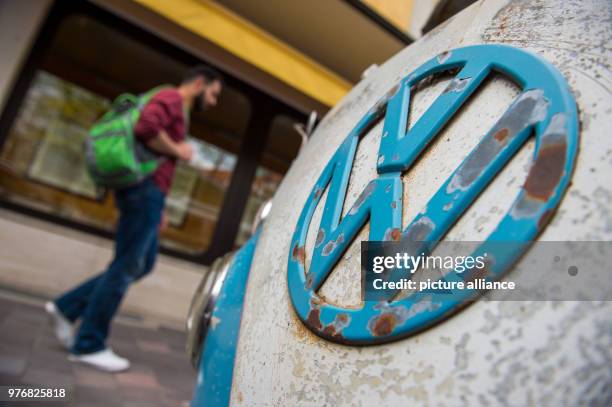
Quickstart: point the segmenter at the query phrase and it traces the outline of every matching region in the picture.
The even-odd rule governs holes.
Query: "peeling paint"
[[[450,194],[458,190],[466,191],[490,163],[508,143],[509,139],[514,137],[520,132],[545,118],[549,104],[543,96],[543,91],[539,89],[532,89],[522,93],[478,145],[475,149],[465,160],[453,175],[447,187],[447,193]]]
[[[378,337],[390,335],[398,325],[402,324],[409,318],[422,312],[435,310],[439,308],[440,304],[432,302],[432,298],[429,296],[413,304],[408,309],[402,306],[390,306],[386,303],[380,303],[376,308],[380,309],[381,313],[371,318],[368,323],[368,329],[373,335]]]
[[[342,330],[350,324],[350,318],[347,314],[341,313],[336,316],[336,317],[332,323],[327,325],[323,330],[322,333],[327,336],[338,340],[342,340]]]
[[[337,238],[336,240],[331,240],[327,242],[323,248],[322,253],[323,256],[327,256],[333,252],[337,247],[339,245],[343,243],[344,243],[344,234],[341,233]]]
[[[322,228],[318,231],[315,243],[315,247],[316,247],[320,246],[323,242],[325,238],[325,230]]]
[[[384,241],[399,241],[401,238],[401,230],[398,228],[389,228],[385,233],[384,237]]]
[[[435,225],[431,219],[426,216],[422,216],[407,228],[406,232],[404,234],[404,239],[408,241],[423,241],[427,240],[427,236],[432,232],[435,227]]]
[[[305,258],[306,252],[305,254],[305,249],[303,246],[299,246],[296,244],[292,252],[292,260],[298,262],[303,265],[305,264]]]
[[[386,92],[384,96],[375,104],[369,112],[369,114],[373,114],[378,115],[382,114],[385,110],[387,106],[388,101],[397,93],[400,88],[400,83],[393,86],[390,90]]]
[[[349,211],[348,215],[355,215],[363,204],[374,192],[376,188],[376,183],[370,182],[365,188],[359,196]]]
[[[539,212],[542,205],[552,196],[564,174],[566,159],[567,143],[565,126],[566,116],[560,113],[552,117],[549,125],[542,136],[540,149],[530,170],[523,187],[524,193],[511,210],[511,214],[514,219],[532,217]],[[539,224],[544,225],[548,219],[542,216]],[[545,215],[550,216],[550,213]]]
[[[449,84],[443,93],[460,92],[464,90],[470,82],[471,78],[467,77],[468,78],[454,78]]]
[[[452,53],[449,51],[445,51],[437,56],[437,59],[440,64],[442,64],[447,61],[450,57]]]

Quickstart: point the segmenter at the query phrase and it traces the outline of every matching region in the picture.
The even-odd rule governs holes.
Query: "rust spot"
[[[320,319],[320,310],[317,308],[313,308],[309,313],[306,321],[308,325],[314,329],[319,330],[319,332],[322,328],[322,325]]]
[[[321,332],[324,336],[341,341],[344,339],[342,334],[342,330],[348,325],[350,317],[346,314],[342,313],[341,314],[337,314],[333,322],[325,326],[325,327]]]
[[[309,328],[306,323],[299,318],[291,304],[287,303],[289,314],[290,319],[287,323],[288,328],[291,335],[299,342],[316,344],[320,347],[327,348],[329,343],[325,341],[321,341]],[[313,304],[312,298],[310,303]]]
[[[325,235],[325,230],[320,228],[317,234],[315,245],[315,247],[317,247],[324,241]]]
[[[332,252],[335,247],[335,243],[333,241],[329,241],[324,247],[322,252],[323,256],[327,256]]]
[[[485,263],[485,267],[481,268],[472,268],[467,275],[465,279],[465,283],[473,282],[476,280],[481,279],[485,279],[489,275],[489,271],[488,264]]]
[[[566,143],[556,143],[543,146],[536,159],[534,164],[529,173],[524,185],[524,189],[529,197],[536,200],[545,201],[553,194],[563,173],[567,146]]]
[[[437,56],[437,59],[440,64],[444,63],[451,55],[451,52],[449,51],[445,51]]]
[[[384,236],[384,240],[387,241],[399,241],[401,237],[401,230],[398,228],[393,228],[391,229],[387,229]]]
[[[305,264],[305,250],[303,246],[298,246],[297,242],[293,249],[292,254],[292,258],[293,260],[298,262],[303,265]]]
[[[315,199],[319,199],[321,196],[323,192],[323,189],[321,188],[317,188],[314,193],[314,197]]]
[[[471,269],[467,272],[464,280],[466,283],[473,282],[478,279],[485,279],[491,275],[491,268],[493,265],[493,259],[489,256],[485,256],[484,263],[484,267],[480,268],[475,267]]]
[[[542,215],[538,221],[538,228],[541,229],[545,227],[548,224],[554,213],[554,210],[550,209],[547,209]]]
[[[344,235],[342,232],[337,238],[335,241],[333,240],[328,241],[323,248],[322,253],[323,256],[327,256],[333,252],[340,244],[344,243]]]
[[[376,336],[386,336],[392,333],[396,325],[397,325],[398,319],[396,315],[392,313],[385,313],[376,317],[376,321],[372,330],[372,333]]]
[[[302,321],[300,320],[295,321],[297,317],[293,316],[294,321],[292,325],[295,327],[295,331],[292,332],[295,337],[300,341],[306,340],[312,336],[314,336]]]
[[[400,83],[397,83],[386,93],[385,98],[387,100],[391,98],[396,94],[399,89],[400,85]]]
[[[314,279],[312,275],[309,275],[306,280],[306,285],[304,286],[308,289],[310,289],[312,288],[313,280]]]
[[[508,128],[503,128],[501,129],[495,133],[494,137],[499,143],[504,142],[510,133]]]
[[[391,239],[394,241],[399,241],[401,236],[401,232],[399,228],[394,228],[391,232]]]
[[[325,304],[325,301],[321,298],[318,296],[313,296],[310,300],[311,307],[317,307],[321,305]]]
[[[396,209],[397,205],[396,201],[392,201],[391,203],[391,207],[392,209]]]
[[[335,326],[333,324],[329,324],[323,329],[322,333],[327,336],[332,338],[340,340],[344,338],[341,332],[337,331]]]

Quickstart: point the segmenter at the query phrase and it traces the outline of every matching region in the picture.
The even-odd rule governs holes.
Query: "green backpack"
[[[137,140],[134,134],[134,129],[142,110],[155,94],[169,85],[161,85],[139,96],[127,93],[119,96],[114,101],[110,110],[92,126],[85,142],[86,164],[89,173],[97,185],[112,188],[121,188],[139,183],[154,172],[158,167],[162,160]]]

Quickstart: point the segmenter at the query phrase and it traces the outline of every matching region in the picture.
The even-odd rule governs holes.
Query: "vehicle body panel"
[[[532,51],[552,63],[564,75],[577,102],[581,124],[579,152],[571,184],[550,224],[538,238],[543,241],[612,240],[612,190],[609,179],[612,168],[612,138],[608,137],[611,112],[610,38],[612,5],[605,1],[560,2],[491,0],[476,3],[391,59],[364,79],[325,117],[291,168],[275,196],[273,208],[264,225],[253,259],[245,300],[234,370],[230,404],[237,406],[323,406],[380,406],[411,402],[421,405],[577,405],[584,401],[602,405],[610,394],[611,373],[612,303],[603,301],[478,301],[440,324],[408,338],[375,346],[347,346],[326,341],[308,330],[295,314],[287,287],[287,260],[291,253],[291,241],[301,211],[317,179],[347,135],[381,97],[424,62],[450,49],[482,43],[503,43]],[[497,75],[464,106],[461,115],[450,122],[416,165],[404,174],[403,225],[411,221],[517,96],[519,90],[510,82]],[[527,144],[445,236],[450,240],[483,240],[496,227],[523,185],[534,150],[533,142]],[[350,306],[360,304],[359,240],[367,240],[369,226],[365,225],[319,292],[328,302]],[[356,153],[343,210],[344,215],[368,183],[377,176],[376,164],[382,129],[381,122],[362,139]],[[413,103],[411,121],[421,115],[449,82],[433,81]],[[304,264],[307,270],[322,214],[321,204],[316,208],[306,241]]]

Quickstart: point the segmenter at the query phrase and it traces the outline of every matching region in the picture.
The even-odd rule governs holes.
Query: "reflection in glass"
[[[241,220],[239,232],[235,244],[238,246],[243,244],[247,241],[251,234],[252,230],[251,228],[257,212],[260,206],[268,200],[272,198],[282,180],[283,175],[261,166],[257,168],[255,178],[253,182],[250,195],[247,202],[246,207]]]
[[[88,176],[85,165],[83,143],[90,127],[110,106],[110,100],[46,72],[38,71],[0,153],[0,198],[8,200],[90,226],[113,231],[117,216],[111,194],[96,186]],[[214,145],[199,139],[189,138],[196,147],[197,154],[192,164],[180,163],[177,168],[173,185],[167,199],[166,211],[170,226],[162,235],[162,245],[181,251],[193,254],[204,251],[210,244],[219,213],[236,161],[236,156]]]

